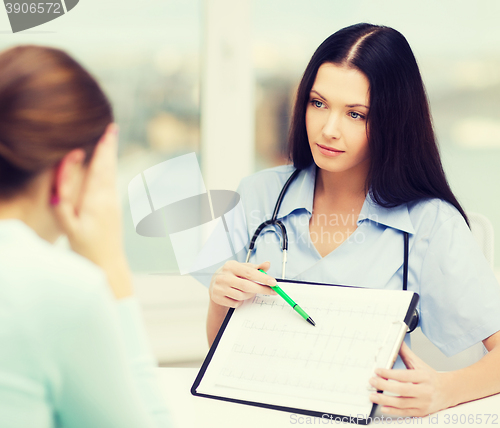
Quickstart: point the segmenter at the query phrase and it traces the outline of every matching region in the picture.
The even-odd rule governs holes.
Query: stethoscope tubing
[[[257,239],[264,228],[271,225],[279,228],[281,232],[282,252],[282,279],[285,279],[288,245],[288,238],[286,228],[282,222],[277,219],[278,213],[282,203],[283,199],[288,188],[292,182],[300,172],[300,169],[296,169],[290,176],[282,188],[275,205],[271,219],[265,221],[258,226],[251,239],[246,259],[246,263],[248,263]]]
[[[246,263],[249,262],[251,254],[255,247],[256,241],[263,229],[269,226],[275,226],[279,228],[281,232],[282,254],[282,279],[285,279],[288,245],[288,238],[286,228],[283,223],[283,222],[277,219],[279,210],[286,192],[293,181],[301,171],[300,169],[296,169],[290,176],[283,186],[276,202],[271,219],[264,221],[259,225],[254,233],[250,242],[246,258]],[[409,236],[408,232],[404,232],[404,254],[403,277],[403,290],[407,291],[408,275],[409,243]],[[416,309],[414,315],[411,320],[408,333],[414,331],[418,324],[419,318],[418,310],[417,312]]]

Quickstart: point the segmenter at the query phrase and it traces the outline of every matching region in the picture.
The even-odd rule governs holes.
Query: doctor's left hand
[[[382,406],[381,411],[386,414],[398,416],[412,416],[423,417],[454,405],[449,401],[450,393],[447,381],[449,374],[437,372],[414,354],[404,342],[400,350],[400,355],[408,370],[380,369],[375,370],[376,376],[370,379],[370,384],[378,390],[385,391],[398,396],[391,396],[380,393],[372,393],[369,400]]]

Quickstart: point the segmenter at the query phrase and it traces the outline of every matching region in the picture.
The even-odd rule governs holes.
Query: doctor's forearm
[[[492,395],[500,392],[500,346],[498,345],[476,363],[472,365],[459,370],[447,373],[449,394],[452,401],[451,406]]]
[[[215,303],[210,299],[209,307],[208,311],[207,320],[207,337],[209,346],[211,346],[224,319],[227,313],[229,308],[219,305]]]

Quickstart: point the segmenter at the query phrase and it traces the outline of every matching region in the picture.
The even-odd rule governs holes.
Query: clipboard
[[[409,323],[419,299],[418,294],[410,291],[375,289],[350,286],[278,279],[280,285],[316,322],[316,327],[310,325],[278,296],[257,295],[238,308],[229,310],[191,388],[191,393],[197,396],[316,417],[343,421],[345,417],[352,422],[366,426],[373,417],[377,405],[367,401],[370,393],[368,380],[376,367],[392,368],[395,362]],[[351,414],[357,409],[364,409],[361,413]]]

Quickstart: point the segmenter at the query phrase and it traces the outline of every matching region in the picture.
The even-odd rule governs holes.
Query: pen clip
[[[393,326],[399,326],[397,338],[398,339],[391,350],[390,355],[393,356],[399,345],[401,333],[402,331],[406,332],[407,325],[401,320],[396,320],[391,323],[391,328],[388,329],[387,333],[383,342],[378,348],[376,354],[375,353],[374,369],[377,368],[379,358],[382,351],[385,347],[391,335],[394,331]]]
[[[400,342],[402,331],[406,335],[407,325],[401,320],[396,320],[391,323],[391,327],[389,328],[382,344],[378,348],[375,354],[374,359],[374,364],[372,370],[372,374],[375,375],[375,369],[382,365],[379,362],[380,355],[382,351],[385,347],[392,333],[394,332],[393,327],[398,326],[399,327],[397,335],[397,339],[389,355],[389,360],[383,368],[390,368],[392,365],[392,361],[397,355],[397,353]],[[370,385],[367,389],[371,391],[376,391],[376,389]]]

